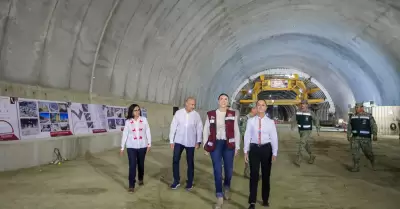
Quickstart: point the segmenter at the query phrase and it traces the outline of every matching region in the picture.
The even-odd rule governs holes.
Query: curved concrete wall
[[[291,67],[302,70],[317,79],[330,93],[335,103],[340,105],[339,109],[347,109],[349,95],[354,95],[356,100],[375,100],[378,105],[400,105],[400,94],[396,85],[400,80],[399,62],[400,58],[400,5],[394,0],[381,1],[375,0],[269,0],[261,1],[239,0],[84,0],[75,1],[61,0],[2,0],[0,4],[0,80],[97,94],[172,105],[181,104],[185,96],[193,95],[198,97],[198,105],[203,109],[215,107],[217,95],[222,92],[232,94],[240,83],[249,76],[268,68]]]

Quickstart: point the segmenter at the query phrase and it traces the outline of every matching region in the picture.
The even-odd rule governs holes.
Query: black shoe
[[[269,203],[267,202],[263,202],[262,206],[267,207],[269,207]]]
[[[255,209],[255,204],[250,204],[248,208],[249,209]]]
[[[139,186],[143,186],[144,184],[143,180],[139,180],[138,184]]]

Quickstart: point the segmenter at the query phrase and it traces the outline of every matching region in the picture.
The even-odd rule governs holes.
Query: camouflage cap
[[[363,107],[363,103],[361,102],[357,102],[355,105],[356,108],[361,107]]]
[[[301,100],[301,103],[299,104],[308,104],[308,101],[306,100]]]
[[[256,103],[253,103],[249,104],[249,107],[252,108],[256,107]]]

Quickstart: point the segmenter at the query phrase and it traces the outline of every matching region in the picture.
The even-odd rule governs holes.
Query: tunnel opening
[[[268,105],[267,112],[267,114],[271,119],[276,120],[281,122],[288,121],[291,116],[292,118],[293,112],[289,110],[295,110],[295,105]],[[295,100],[297,96],[296,92],[292,91],[261,91],[257,96],[258,99],[275,101],[276,100]]]
[[[242,115],[247,115],[250,111],[249,104],[255,102],[259,99],[265,100],[267,103],[267,116],[280,123],[288,123],[294,115],[301,100],[308,100],[310,111],[314,111],[322,124],[331,126],[335,124],[336,117],[335,106],[329,94],[320,83],[310,76],[304,73],[297,71],[290,71],[290,69],[274,69],[264,71],[256,75],[250,77],[240,89],[233,102]]]

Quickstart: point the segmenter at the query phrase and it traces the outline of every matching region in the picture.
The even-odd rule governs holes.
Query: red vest
[[[225,123],[226,141],[228,148],[233,149],[235,148],[235,133],[234,129],[235,121],[235,111],[229,110],[227,110],[225,117]],[[216,142],[217,138],[216,133],[217,135],[217,129],[216,125],[217,123],[216,118],[217,120],[216,114],[216,110],[211,111],[207,112],[208,119],[210,124],[210,130],[209,128],[210,133],[208,139],[208,140],[204,146],[204,148],[207,152],[211,152],[215,150]]]

